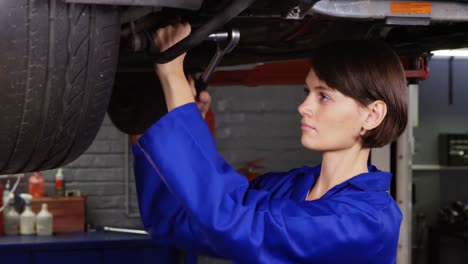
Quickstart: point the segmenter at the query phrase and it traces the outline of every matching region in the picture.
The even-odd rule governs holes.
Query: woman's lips
[[[309,125],[304,122],[301,122],[301,129],[307,131],[314,131],[316,130],[315,127]]]

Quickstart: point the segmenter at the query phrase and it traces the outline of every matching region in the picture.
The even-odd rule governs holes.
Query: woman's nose
[[[298,107],[298,111],[301,116],[305,116],[307,115],[307,111],[306,100],[304,100]]]

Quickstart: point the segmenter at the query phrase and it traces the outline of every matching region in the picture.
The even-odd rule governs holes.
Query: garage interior
[[[9,1],[9,8],[0,8],[0,18],[7,17],[28,26],[20,28],[6,19],[5,41],[0,43],[0,63],[4,70],[0,75],[0,82],[7,82],[0,97],[0,109],[7,114],[0,117],[0,143],[12,152],[0,154],[0,167],[5,171],[29,171],[36,165],[53,169],[17,174],[7,173],[0,176],[0,262],[25,264],[96,263],[228,264],[233,261],[193,250],[158,244],[151,239],[141,220],[134,178],[132,151],[136,133],[124,133],[122,126],[146,126],[149,120],[147,115],[133,123],[120,99],[130,100],[139,112],[149,105],[165,106],[162,95],[146,91],[132,98],[134,81],[146,82],[138,73],[154,76],[152,64],[158,59],[148,41],[148,32],[180,14],[192,20],[199,30],[209,18],[233,1],[195,0],[174,1],[154,0],[103,0],[96,6],[94,0]],[[468,48],[462,49],[456,53],[428,53],[433,45],[446,49],[465,47],[468,42],[467,25],[468,1],[414,1],[341,1],[350,4],[368,3],[367,8],[334,9],[329,3],[335,1],[291,0],[275,5],[267,1],[246,0],[241,9],[228,25],[240,26],[245,34],[240,42],[230,35],[222,40],[230,40],[229,52],[239,44],[236,55],[226,56],[226,64],[219,67],[209,62],[220,43],[217,36],[202,39],[188,56],[190,71],[197,72],[197,80],[204,81],[212,98],[211,111],[206,121],[212,132],[219,152],[229,164],[250,180],[270,171],[285,171],[306,165],[314,166],[321,162],[321,153],[308,151],[301,144],[301,118],[297,108],[304,98],[304,78],[311,66],[303,58],[320,43],[348,37],[352,39],[384,39],[402,55],[408,80],[409,126],[397,142],[372,151],[369,162],[394,174],[390,191],[404,215],[398,247],[397,264],[468,264],[468,88]],[[108,111],[96,137],[91,141],[105,111]],[[35,122],[36,113],[42,113],[47,117]],[[260,20],[267,22],[258,27],[252,26]],[[134,3],[147,7],[132,9]],[[380,12],[384,4],[390,13]],[[56,124],[60,131],[54,131],[50,124]],[[118,86],[123,89],[114,99]],[[10,124],[21,124],[14,130]]]

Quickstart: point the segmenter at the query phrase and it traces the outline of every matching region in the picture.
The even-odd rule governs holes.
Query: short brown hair
[[[362,136],[362,146],[370,148],[381,147],[394,141],[405,130],[407,123],[407,86],[404,69],[399,58],[391,48],[382,41],[366,40],[349,40],[340,41],[325,45],[315,50],[311,57],[311,64],[318,78],[330,87],[355,100],[362,105],[367,105],[377,100],[383,100],[387,106],[387,115],[379,126]]]

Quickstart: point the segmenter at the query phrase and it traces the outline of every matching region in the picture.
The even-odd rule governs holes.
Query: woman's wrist
[[[183,62],[179,64],[179,63],[172,61],[174,62],[169,62],[165,64],[155,64],[155,71],[159,78],[161,79],[166,78],[180,76],[184,76],[185,78],[185,74],[183,68]]]
[[[183,71],[178,72],[172,72],[169,74],[162,74],[159,71],[158,74],[164,93],[168,110],[169,111],[175,108],[183,105],[188,103],[195,102],[192,92],[187,80]]]

